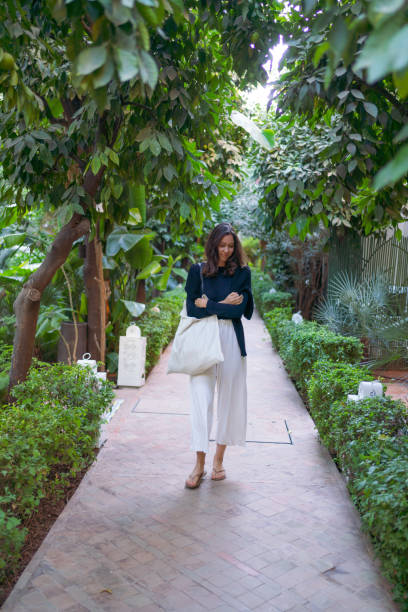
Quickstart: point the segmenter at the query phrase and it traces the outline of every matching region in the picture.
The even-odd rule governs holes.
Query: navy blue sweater
[[[217,314],[219,319],[231,319],[233,324],[242,356],[246,356],[245,341],[241,318],[242,314],[249,320],[252,315],[254,306],[251,288],[251,274],[248,266],[237,268],[233,276],[225,276],[225,267],[220,267],[216,276],[212,277],[203,277],[204,294],[208,297],[207,308],[202,308],[195,306],[194,301],[202,295],[201,289],[200,264],[193,264],[189,270],[185,288],[187,294],[186,305],[188,316],[201,318]],[[218,303],[225,299],[230,292],[236,292],[243,295],[243,302],[238,305],[222,304]]]

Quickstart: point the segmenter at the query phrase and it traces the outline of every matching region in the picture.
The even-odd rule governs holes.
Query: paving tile
[[[189,399],[188,378],[182,375],[165,375],[170,349],[166,350],[142,389],[123,388],[116,392],[125,402],[104,430],[107,440],[98,457],[51,530],[43,546],[26,569],[2,610],[6,612],[99,612],[103,611],[122,612],[199,612],[216,610],[220,612],[286,612],[397,612],[386,584],[379,574],[365,536],[361,536],[360,523],[341,477],[318,440],[314,426],[272,346],[257,314],[249,323],[245,321],[248,355],[249,430],[252,440],[287,440],[284,418],[292,431],[293,445],[255,444],[228,448],[226,456],[227,480],[216,484],[207,477],[196,491],[184,490],[184,481],[191,468],[194,455],[189,451],[189,417],[156,412],[187,412]],[[138,414],[131,410],[140,399]],[[214,444],[206,468],[210,470]]]

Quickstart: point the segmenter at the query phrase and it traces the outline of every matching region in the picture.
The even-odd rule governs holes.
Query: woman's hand
[[[238,305],[242,303],[243,299],[243,295],[241,295],[236,292],[231,292],[233,293],[228,294],[226,298],[222,301],[220,303],[228,304],[233,305]]]
[[[206,308],[208,300],[208,297],[205,295],[204,294],[201,298],[197,298],[194,303],[197,307],[202,308]]]

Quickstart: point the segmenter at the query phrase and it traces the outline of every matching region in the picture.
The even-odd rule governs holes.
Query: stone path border
[[[248,347],[249,439],[259,442],[226,450],[227,480],[220,482],[204,481],[199,489],[193,491],[182,488],[193,458],[189,450],[188,381],[184,375],[165,375],[169,348],[140,390],[122,389],[116,394],[125,401],[106,428],[108,438],[98,457],[3,606],[3,612],[160,611],[266,611],[382,612],[397,610],[390,597],[388,586],[379,573],[367,539],[361,532],[359,520],[340,474],[318,439],[312,421],[274,350],[259,316],[244,324]],[[293,444],[289,442],[284,420],[288,423]]]

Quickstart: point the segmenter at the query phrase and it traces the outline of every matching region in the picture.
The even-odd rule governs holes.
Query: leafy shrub
[[[291,308],[288,306],[275,308],[264,314],[264,321],[275,347],[279,352],[280,348],[280,338],[285,335],[286,323],[293,326],[293,325],[290,321],[292,314]]]
[[[180,289],[175,289],[155,299],[138,319],[137,323],[141,330],[143,336],[147,336],[146,361],[146,377],[157,362],[163,349],[167,346],[172,339],[179,324],[179,317],[185,297],[185,292]]]
[[[99,391],[95,377],[89,369],[61,364],[33,364],[25,381],[13,388],[14,404],[5,406],[0,412],[0,518],[7,532],[1,542],[0,557],[6,560],[6,566],[11,567],[15,564],[24,539],[18,526],[20,520],[24,520],[36,510],[41,499],[49,493],[58,495],[62,493],[69,477],[74,476],[92,462],[97,438],[103,414],[112,402],[113,392],[110,383],[104,383]],[[0,580],[5,574],[5,569],[0,569]]]
[[[270,291],[260,293],[256,302],[258,309],[262,315],[271,310],[278,307],[291,307],[293,304],[293,299],[290,293],[281,291],[277,291],[270,293]]]
[[[346,398],[348,394],[357,394],[359,383],[364,380],[369,381],[373,380],[373,377],[367,368],[342,362],[335,362],[326,359],[319,360],[314,364],[311,377],[308,382],[307,387],[308,404],[315,423],[318,429],[322,441],[328,446],[330,451],[334,452],[328,441],[327,437],[332,429],[333,424],[330,418],[330,407],[334,401]]]
[[[305,321],[299,325],[292,324],[284,329],[286,335],[284,338],[280,337],[280,341],[282,356],[289,373],[295,380],[301,391],[305,393],[307,380],[310,376],[315,362],[320,359],[326,358],[336,362],[342,362],[355,363],[361,360],[363,353],[363,346],[357,338],[341,336],[314,322]]]
[[[20,557],[20,553],[24,543],[27,533],[27,529],[20,528],[20,520],[10,514],[5,513],[0,508],[0,583],[7,571],[14,571],[18,563]]]
[[[348,487],[360,512],[364,528],[371,534],[376,550],[381,557],[384,570],[389,579],[395,584],[395,594],[398,600],[408,602],[408,426],[407,408],[402,402],[386,397],[382,398],[371,398],[356,402],[336,401],[329,406],[328,417],[331,425],[324,430],[318,426],[321,439],[336,455],[336,459],[347,479]]]
[[[404,438],[398,442],[393,441],[380,441],[375,450],[372,450],[369,457],[364,459],[363,469],[348,486],[360,511],[364,528],[371,534],[376,552],[380,555],[384,572],[389,579],[394,585],[394,594],[397,600],[405,604],[404,611],[408,610],[408,450],[408,439]]]
[[[275,285],[272,280],[268,273],[262,272],[251,266],[251,281],[252,289],[255,301],[258,302],[261,294],[266,293],[272,288],[276,289]]]
[[[363,526],[371,535],[376,549],[381,558],[385,574],[395,585],[394,590],[397,600],[405,604],[404,610],[408,611],[408,416],[405,404],[387,397],[369,399],[357,402],[346,402],[347,393],[357,393],[359,383],[363,380],[373,380],[370,371],[354,363],[361,361],[363,344],[356,338],[337,335],[323,326],[306,321],[296,326],[290,319],[290,308],[273,309],[264,316],[266,326],[290,373],[303,392],[306,388],[311,411],[321,439],[331,452],[347,479],[348,487],[361,514]]]
[[[12,350],[12,346],[7,345],[0,342],[0,404],[4,399],[7,392],[9,381],[9,373],[11,362]]]

